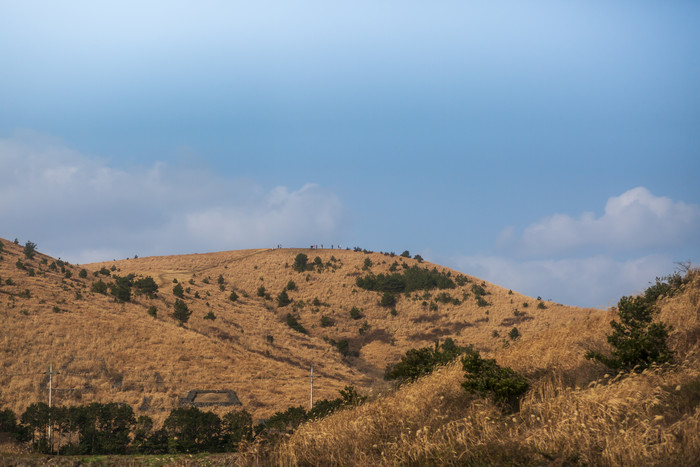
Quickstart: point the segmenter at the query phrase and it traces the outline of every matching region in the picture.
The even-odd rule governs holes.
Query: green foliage
[[[537,308],[540,309],[545,309],[547,308],[545,304],[544,303],[544,302],[539,301],[541,302],[538,302]]]
[[[103,267],[99,270],[99,274],[107,276],[110,276],[111,274],[110,270],[105,267]]]
[[[363,317],[363,316],[360,310],[356,307],[352,307],[349,313],[352,319],[357,320]]]
[[[437,367],[449,363],[465,352],[469,348],[458,346],[451,338],[447,338],[441,345],[437,339],[434,346],[408,350],[398,363],[388,367],[385,373],[385,379],[390,380],[396,380],[399,382],[409,382],[414,381],[420,377],[430,373]]]
[[[2,253],[4,248],[4,243],[3,245],[2,241],[0,241],[0,253]]]
[[[289,280],[286,286],[286,289],[290,291],[295,290],[298,288],[293,280]]]
[[[418,290],[447,289],[456,287],[455,282],[445,274],[440,272],[435,268],[430,270],[414,266],[404,270],[403,274],[398,273],[373,275],[375,274],[370,274],[364,277],[357,277],[356,284],[361,288],[373,291],[382,292],[403,293]]]
[[[441,292],[436,295],[435,300],[438,302],[448,304],[459,305],[460,303],[459,299],[451,297],[450,293],[445,292]]]
[[[179,283],[173,287],[173,295],[182,299],[184,299],[184,291],[183,286]]]
[[[24,247],[23,252],[26,258],[29,259],[33,259],[36,252],[36,247],[37,247],[36,243],[29,241],[27,241]]]
[[[269,429],[284,432],[296,430],[295,429],[308,418],[305,409],[300,406],[288,408],[285,412],[277,412],[268,419],[266,426]]]
[[[211,311],[209,311],[204,317],[204,319],[209,320],[214,320],[216,319],[216,315]]]
[[[229,296],[229,300],[233,302],[235,302],[237,301],[239,297],[237,293],[234,291],[233,290]]]
[[[487,294],[483,286],[476,284],[472,284],[471,290],[474,295],[478,297],[483,296]]]
[[[514,341],[521,337],[521,335],[517,327],[513,327],[509,333],[509,338]]]
[[[84,269],[81,269],[79,273],[79,277],[83,279],[86,278],[87,278],[87,270],[83,268]]]
[[[476,298],[477,306],[481,307],[485,307],[490,305],[481,295],[477,295]]]
[[[613,348],[611,357],[598,352],[591,351],[586,354],[586,358],[597,360],[609,367],[614,369],[642,371],[653,364],[659,364],[670,362],[673,357],[672,351],[668,348],[667,340],[670,327],[663,323],[652,323],[655,312],[654,304],[656,299],[662,293],[657,293],[660,288],[657,283],[657,289],[648,295],[655,301],[650,302],[646,295],[635,297],[622,297],[618,303],[618,321],[614,320],[610,322],[613,332],[607,336],[607,340]]]
[[[312,265],[308,264],[308,256],[300,252],[295,258],[294,262],[292,266],[292,269],[298,272],[302,272],[313,269]]]
[[[206,451],[212,452],[217,450],[219,445],[219,435],[221,431],[221,421],[217,414],[209,412],[204,412],[196,407],[186,407],[172,410],[163,425],[170,439],[174,440],[173,447],[176,452],[187,453]]]
[[[370,258],[368,258],[368,257],[364,259],[363,267],[362,268],[363,270],[367,270],[371,268],[373,265],[373,264]]]
[[[418,261],[420,263],[421,263],[425,260],[418,254],[417,253],[414,257],[414,259]]]
[[[476,350],[468,349],[462,359],[462,364],[466,379],[462,384],[467,392],[475,393],[483,397],[492,397],[495,402],[506,405],[512,409],[516,409],[522,395],[529,389],[529,385],[525,378],[510,368],[499,366],[494,359],[483,359]]]
[[[92,284],[91,288],[92,292],[101,294],[106,295],[108,289],[107,284],[100,279]]]
[[[158,291],[158,286],[154,280],[151,276],[145,276],[147,277],[140,278],[134,281],[134,286],[137,294],[143,294],[153,298]]]
[[[282,290],[282,291],[277,297],[277,306],[280,307],[284,307],[290,304],[291,300],[286,291],[287,290]]]
[[[342,339],[336,343],[335,344],[335,345],[340,354],[347,357],[350,353],[349,343],[347,339]]]
[[[380,300],[380,305],[384,307],[393,307],[396,305],[397,301],[396,295],[391,292],[387,291],[382,294],[382,296]]]
[[[177,298],[174,305],[173,317],[178,320],[181,324],[185,324],[189,319],[191,312],[185,302]]]
[[[295,316],[290,313],[289,312],[286,316],[286,322],[288,326],[296,331],[301,333],[304,334],[308,334],[308,332],[298,320]]]
[[[150,306],[147,311],[147,313],[151,316],[155,318],[157,317],[157,308],[154,306]]]
[[[320,319],[320,323],[321,327],[329,327],[334,325],[335,321],[331,318],[327,316],[323,315]]]
[[[114,279],[114,283],[110,284],[110,292],[118,301],[123,302],[129,302],[131,299],[131,288],[133,284],[133,274],[125,277],[116,276],[115,274]]]
[[[223,446],[224,451],[235,451],[238,447],[241,441],[248,441],[252,439],[253,435],[253,420],[251,414],[244,410],[233,412],[225,414],[222,418],[221,425],[222,429],[221,434],[223,438]]]
[[[225,281],[223,275],[220,274],[217,279],[217,283],[220,285],[223,285]]]
[[[403,257],[408,258],[412,257],[411,256],[408,250],[406,250],[402,252],[400,256]]]
[[[258,287],[257,292],[257,296],[260,297],[265,297],[266,295],[266,290],[264,286],[262,285]]]
[[[23,270],[27,270],[27,268],[23,262],[19,259],[18,259],[15,264],[17,269]]]

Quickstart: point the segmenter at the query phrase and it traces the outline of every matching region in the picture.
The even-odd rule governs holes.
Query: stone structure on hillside
[[[231,390],[190,390],[185,397],[179,399],[179,406],[212,407],[218,406],[223,407],[229,406],[242,405],[235,391]]]

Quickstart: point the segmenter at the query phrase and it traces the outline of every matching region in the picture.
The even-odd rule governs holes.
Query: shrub
[[[387,291],[388,292],[384,292],[380,300],[380,305],[386,307],[392,307],[396,305],[397,299],[395,294],[391,292]]]
[[[494,359],[482,359],[477,351],[468,348],[461,360],[466,379],[462,384],[467,392],[475,393],[483,397],[492,397],[495,402],[506,405],[512,409],[516,409],[520,398],[530,387],[524,377],[520,375],[510,368],[499,366]]]
[[[631,370],[635,369],[640,372],[653,364],[660,364],[672,361],[673,354],[666,343],[670,327],[663,323],[652,323],[653,317],[655,313],[654,304],[648,301],[646,296],[632,297],[624,296],[618,303],[618,321],[614,320],[610,322],[613,332],[606,337],[609,343],[613,348],[611,357],[598,352],[591,351],[586,354],[586,358],[596,360],[613,369]]]
[[[81,269],[79,273],[79,277],[85,279],[83,278],[87,278],[87,270],[83,268],[84,269]]]
[[[350,317],[355,320],[357,320],[363,317],[360,310],[356,307],[352,307],[349,313],[350,313]]]
[[[364,277],[358,277],[355,282],[359,287],[369,291],[384,292],[403,293],[418,290],[447,289],[456,287],[455,283],[445,274],[440,272],[435,268],[430,270],[414,266],[410,268],[406,266],[403,274],[396,273],[388,274],[370,274]]]
[[[23,252],[26,258],[29,259],[33,259],[36,252],[36,248],[37,246],[34,242],[28,241],[27,241],[24,247]]]
[[[481,295],[477,295],[476,298],[477,306],[482,307],[484,307],[490,305]]]
[[[106,276],[110,276],[111,274],[110,270],[105,267],[103,267],[99,270],[99,274],[105,275]]]
[[[289,312],[286,316],[286,322],[288,326],[296,331],[302,333],[302,334],[306,334],[308,333],[306,329],[299,322],[297,318],[290,313]]]
[[[174,307],[173,317],[178,320],[181,324],[185,324],[189,319],[191,312],[185,302],[179,299],[176,299]]]
[[[107,292],[107,284],[100,279],[96,282],[93,283],[91,287],[92,292],[98,293],[101,294],[106,294]]]
[[[308,264],[308,256],[300,252],[295,258],[294,262],[292,266],[293,269],[298,272],[303,272],[312,269],[312,266]]]
[[[529,307],[529,303],[527,302],[523,302],[523,308],[525,308]]]
[[[420,263],[422,263],[424,261],[422,257],[418,254],[417,253],[414,257],[414,259],[418,261]]]
[[[115,282],[109,286],[110,288],[110,292],[118,301],[123,302],[129,302],[131,298],[132,277],[131,275],[126,277],[114,276]]]
[[[329,317],[324,315],[325,316],[321,316],[320,321],[320,325],[323,327],[329,327],[334,325],[335,323],[333,319]]]
[[[182,299],[183,297],[184,299],[184,290],[181,284],[177,283],[173,288],[173,295]]]
[[[286,291],[287,290],[282,290],[278,296],[277,297],[277,306],[279,307],[283,307],[288,305],[292,302],[288,295]]]
[[[23,262],[19,259],[16,262],[16,268],[22,270],[27,270],[27,269]]]
[[[157,308],[154,306],[150,306],[147,311],[147,313],[151,316],[155,318],[157,317]]]
[[[409,382],[414,381],[420,377],[430,373],[438,366],[446,364],[452,361],[465,352],[467,348],[456,345],[452,338],[448,338],[440,344],[438,340],[436,340],[434,347],[426,347],[418,349],[409,349],[397,364],[387,367],[385,374],[385,379],[390,380],[396,380],[399,382]]]
[[[362,269],[365,270],[366,270],[370,269],[373,265],[373,264],[370,258],[365,258],[364,261]]]
[[[31,298],[31,293],[29,289],[25,289],[25,290],[20,292],[17,294],[20,298],[24,298],[28,299]]]
[[[147,276],[134,281],[134,286],[137,294],[144,294],[150,297],[154,297],[158,290],[158,286],[154,280],[151,276]]]
[[[216,319],[216,315],[211,311],[209,311],[204,317],[204,319],[209,320],[214,320]]]
[[[225,281],[223,275],[220,274],[217,279],[217,283],[220,285],[223,285]]]
[[[403,257],[408,258],[412,257],[411,256],[408,250],[406,250],[402,252],[400,256]]]
[[[229,297],[229,300],[233,301],[231,302],[236,302],[238,299],[239,298],[237,293],[234,291],[232,291]]]
[[[297,289],[297,287],[294,281],[293,280],[289,280],[286,286],[286,289],[291,291]]]
[[[4,248],[4,243],[3,245],[2,241],[0,241],[0,253],[2,253]]]
[[[335,344],[337,349],[341,355],[346,356],[350,355],[349,343],[347,339],[342,339]]]
[[[266,290],[264,286],[262,285],[258,287],[257,292],[257,296],[260,297],[265,297],[266,295]]]
[[[171,411],[167,419],[163,422],[163,426],[172,441],[172,449],[178,452],[186,453],[203,451],[207,451],[211,452],[217,450],[219,442],[219,434],[221,431],[221,420],[217,414],[210,412],[204,412],[196,407],[189,407],[185,408],[176,408]]]
[[[540,309],[545,309],[547,308],[545,304],[544,303],[544,302],[539,301],[541,302],[538,302],[537,308]]]
[[[513,327],[509,333],[509,338],[514,341],[515,340],[517,340],[521,335],[517,327]]]

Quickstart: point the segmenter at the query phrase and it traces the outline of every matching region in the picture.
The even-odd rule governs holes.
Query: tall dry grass
[[[460,386],[463,376],[459,363],[455,363],[395,392],[357,407],[305,425],[287,439],[274,446],[251,445],[241,461],[249,465],[512,465],[700,465],[700,364],[697,335],[700,330],[700,274],[692,271],[682,293],[677,296],[660,300],[660,319],[674,323],[670,341],[676,356],[675,364],[649,369],[639,374],[611,375],[582,357],[588,345],[605,346],[606,321],[597,317],[572,322],[559,329],[552,329],[536,338],[494,353],[498,361],[528,375],[532,385],[517,413],[506,413],[488,401],[468,396]]]

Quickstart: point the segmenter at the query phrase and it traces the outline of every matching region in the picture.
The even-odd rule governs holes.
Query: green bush
[[[223,275],[220,274],[217,279],[217,283],[220,285],[223,285],[225,282]]]
[[[154,306],[150,306],[147,311],[147,313],[151,316],[155,318],[157,317],[157,308]]]
[[[302,272],[313,269],[312,265],[308,264],[308,256],[300,252],[295,258],[292,268],[293,269],[298,272]]]
[[[237,293],[234,291],[233,290],[229,296],[229,300],[233,301],[231,302],[235,302],[237,301],[239,297]]]
[[[373,264],[370,258],[365,258],[364,261],[362,269],[365,270],[366,270],[370,269],[373,265]]]
[[[350,353],[349,343],[347,339],[343,339],[339,341],[335,344],[335,345],[340,354],[344,356],[348,356]]]
[[[298,288],[293,280],[289,280],[286,286],[286,289],[290,291],[295,290]]]
[[[125,277],[116,276],[115,274],[114,279],[114,283],[109,285],[110,292],[118,301],[123,302],[129,302],[131,299],[131,288],[133,284],[133,274]]]
[[[355,282],[359,287],[369,291],[384,292],[403,293],[418,290],[447,289],[456,287],[455,282],[445,274],[440,272],[435,268],[430,270],[414,266],[404,270],[403,274],[398,273],[373,275],[375,274],[370,274],[364,277],[358,277]]]
[[[260,297],[265,297],[266,295],[266,288],[262,285],[258,287],[257,292],[257,296]]]
[[[184,299],[184,290],[181,284],[179,283],[173,287],[173,295],[182,299]]]
[[[291,300],[286,291],[287,290],[282,290],[278,296],[277,297],[277,306],[280,307],[284,307],[290,304]]]
[[[384,292],[380,300],[380,305],[384,307],[393,307],[397,304],[397,299],[395,294],[387,291],[388,292]]]
[[[618,303],[618,321],[614,320],[610,322],[613,332],[606,337],[613,349],[610,357],[598,352],[591,351],[586,354],[586,358],[596,360],[614,369],[642,371],[653,364],[659,364],[670,362],[673,357],[672,351],[668,348],[667,340],[670,327],[663,323],[652,323],[655,312],[654,303],[647,300],[646,296],[630,297],[624,296]],[[653,298],[655,293],[650,294]]]
[[[304,334],[308,334],[308,331],[301,324],[295,316],[290,313],[289,312],[286,316],[286,322],[288,326],[296,331],[301,333]]]
[[[465,352],[469,348],[458,346],[451,338],[447,338],[441,345],[437,339],[433,347],[426,347],[418,349],[409,349],[397,364],[387,367],[385,374],[385,379],[390,380],[396,380],[399,382],[409,382],[414,381],[420,377],[430,373],[437,367],[449,363]]]
[[[327,316],[323,315],[320,319],[320,323],[321,327],[329,327],[334,325],[335,321],[331,318]]]
[[[521,337],[521,335],[517,327],[513,327],[509,333],[509,338],[514,341]]]
[[[488,306],[490,305],[481,295],[477,295],[476,298],[477,306],[482,307]]]
[[[204,319],[209,320],[214,320],[216,319],[216,315],[211,311],[209,311],[204,317]]]
[[[178,320],[181,324],[185,324],[189,319],[191,312],[185,302],[177,298],[174,305],[173,317]]]
[[[24,247],[23,252],[26,258],[29,259],[33,259],[36,252],[36,247],[37,247],[36,243],[29,241],[27,241]]]
[[[418,254],[417,253],[414,257],[414,259],[418,261],[420,263],[421,263],[425,260]]]
[[[363,316],[360,310],[356,307],[352,307],[349,313],[350,313],[350,317],[355,320],[357,320],[363,317]]]
[[[106,295],[107,293],[108,287],[107,289],[107,284],[100,279],[92,284],[91,288],[92,292],[101,294]]]
[[[411,256],[408,250],[406,250],[402,252],[400,256],[403,257],[408,258],[412,257]]]
[[[79,277],[85,279],[83,278],[87,278],[87,270],[83,268],[84,269],[81,269],[79,273]]]
[[[520,398],[529,389],[529,385],[525,378],[510,368],[499,366],[494,359],[483,359],[477,351],[468,348],[461,360],[466,379],[462,384],[467,392],[475,393],[483,397],[492,397],[496,403],[504,404],[514,410],[517,408]]]
[[[134,285],[137,294],[144,294],[151,298],[155,296],[158,291],[158,286],[154,280],[151,276],[147,276],[134,281]]]

